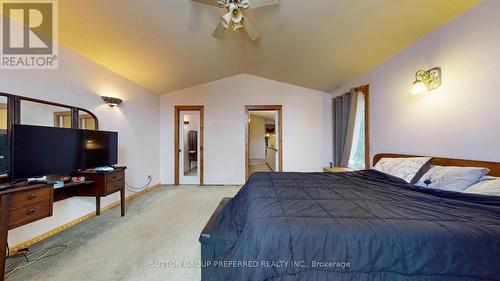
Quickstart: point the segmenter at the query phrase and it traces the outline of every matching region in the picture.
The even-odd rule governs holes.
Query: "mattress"
[[[500,280],[500,197],[478,195],[427,189],[408,184],[402,180],[374,170],[346,173],[254,173],[237,195],[228,203],[216,217],[211,235],[214,259],[213,264],[218,280],[239,281],[340,280],[344,281],[421,280],[435,281]]]

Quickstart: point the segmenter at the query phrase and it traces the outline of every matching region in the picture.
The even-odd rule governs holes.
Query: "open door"
[[[196,184],[203,185],[203,138],[204,134],[203,125],[203,106],[175,106],[175,144],[174,148],[175,160],[175,184],[192,184],[190,185]]]
[[[246,147],[245,155],[246,179],[254,172],[279,172],[283,171],[282,127],[282,105],[245,105],[246,119],[246,135],[245,139]]]

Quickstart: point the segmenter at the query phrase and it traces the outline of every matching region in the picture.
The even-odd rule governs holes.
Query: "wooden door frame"
[[[179,105],[175,105],[174,108],[174,139],[175,137],[174,146],[174,184],[179,186],[179,161],[179,148],[180,118],[180,111],[199,111],[200,113],[200,152],[199,150],[200,156],[199,170],[200,180],[200,186],[204,186],[204,106],[198,105],[193,106]]]
[[[279,163],[279,172],[283,172],[283,147],[282,143],[283,136],[282,127],[282,105],[245,105],[245,129],[246,127],[245,134],[245,180],[247,180],[250,175],[250,155],[249,132],[250,128],[249,123],[250,111],[278,111],[278,135],[279,143],[278,141],[279,149],[278,147]]]
[[[370,153],[371,155],[370,146],[370,93],[369,86],[368,84],[355,88],[355,91],[364,93],[365,105],[365,168],[370,170],[371,166],[371,160]]]

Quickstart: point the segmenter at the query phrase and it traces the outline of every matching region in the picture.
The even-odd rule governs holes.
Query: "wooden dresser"
[[[0,191],[0,281],[4,279],[7,239],[9,230],[52,216],[53,212],[53,203],[62,200],[72,197],[96,197],[96,215],[100,215],[100,198],[120,191],[121,211],[121,216],[125,215],[125,167],[108,172],[76,172],[71,176],[81,177],[85,177],[87,181],[80,183],[68,183],[64,187],[55,189],[52,185],[40,184],[29,185],[23,184],[14,185]]]
[[[49,185],[29,185],[25,186],[17,186],[4,190],[0,191],[0,280],[4,280],[6,252],[8,230],[51,216],[53,211],[53,187]]]
[[[96,215],[100,215],[100,197],[104,197],[120,191],[121,209],[121,216],[125,216],[125,169],[118,169],[110,172],[103,173],[99,172],[78,172],[73,176],[84,177],[88,180],[95,183],[88,188],[76,190],[73,196],[94,197],[96,198]]]

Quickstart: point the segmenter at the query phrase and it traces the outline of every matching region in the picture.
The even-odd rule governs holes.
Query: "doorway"
[[[204,110],[203,106],[175,106],[175,138],[174,153],[175,157],[174,180],[174,185],[185,184],[196,184],[203,185],[204,179],[203,180],[204,157],[203,153],[204,131]]]
[[[282,105],[245,105],[246,119],[246,135],[245,139],[246,149],[245,161],[246,171],[246,180],[254,172],[281,172],[283,164],[282,133]]]

